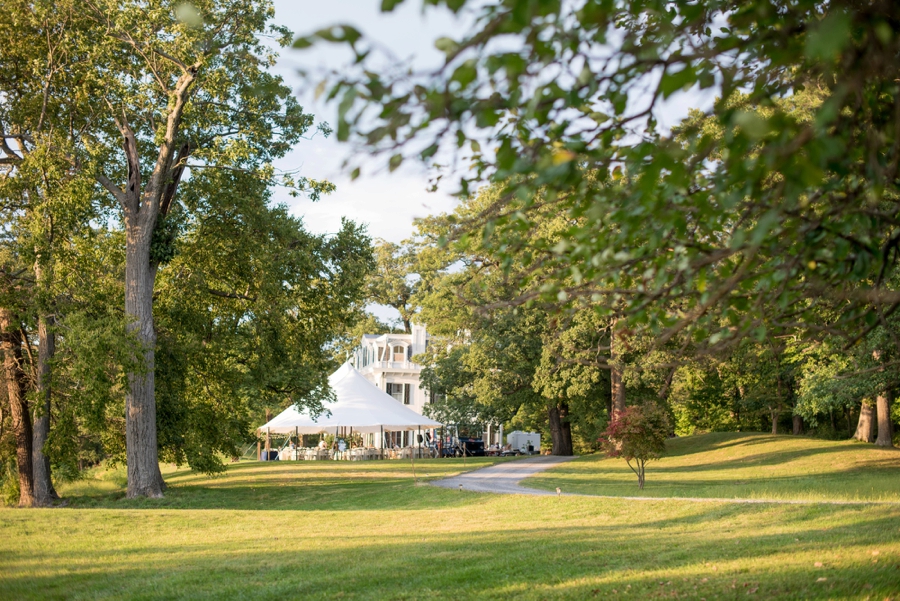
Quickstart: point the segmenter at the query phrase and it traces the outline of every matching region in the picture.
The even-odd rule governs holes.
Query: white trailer
[[[507,442],[513,450],[518,450],[524,453],[540,453],[540,434],[533,432],[512,431],[507,437]]]

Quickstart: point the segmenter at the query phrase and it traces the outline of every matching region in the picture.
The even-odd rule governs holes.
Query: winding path
[[[448,478],[430,482],[431,485],[452,489],[460,489],[474,492],[546,496],[555,495],[557,492],[524,487],[519,484],[523,479],[575,458],[559,456],[537,456],[501,463]],[[714,503],[761,504],[805,505],[879,505],[900,506],[899,501],[852,501],[830,500],[794,500],[772,499],[674,497],[619,496],[607,495],[593,495],[561,492],[565,496],[582,496],[595,498],[640,501],[682,501]]]
[[[564,462],[576,458],[561,456],[534,456],[528,458],[505,462],[430,483],[435,486],[453,489],[461,488],[465,490],[477,492],[535,495],[547,496],[557,494],[553,492],[523,487],[518,484],[523,479]]]

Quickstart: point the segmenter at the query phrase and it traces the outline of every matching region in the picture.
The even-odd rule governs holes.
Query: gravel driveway
[[[575,458],[571,456],[534,456],[523,459],[501,463],[457,476],[431,482],[431,485],[458,490],[461,484],[464,490],[479,492],[536,495],[555,495],[555,492],[522,487],[518,484],[520,480]]]

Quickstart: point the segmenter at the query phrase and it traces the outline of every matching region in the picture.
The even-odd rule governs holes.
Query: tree
[[[3,368],[6,391],[16,443],[16,455],[19,478],[19,498],[18,503],[20,507],[31,507],[34,503],[34,483],[32,461],[32,419],[26,396],[26,386],[22,369],[23,359],[21,350],[22,344],[21,324],[12,312],[0,306],[0,349],[3,355]]]
[[[665,444],[670,426],[667,413],[658,405],[632,405],[614,416],[601,440],[605,451],[611,457],[623,457],[631,470],[637,475],[639,488],[643,490],[645,482],[645,467],[647,462],[661,457],[665,452]]]
[[[589,310],[568,314],[549,311],[540,304],[517,306],[509,302],[520,293],[491,248],[483,245],[480,238],[469,237],[450,247],[439,242],[471,214],[495,200],[498,187],[487,187],[477,196],[462,203],[454,213],[419,220],[418,256],[417,271],[422,283],[413,297],[419,316],[446,345],[433,345],[424,359],[423,383],[444,397],[430,409],[432,416],[451,421],[471,420],[518,424],[525,428],[539,428],[550,433],[553,454],[572,455],[576,441],[589,448],[596,437],[610,393],[608,383],[608,323]],[[550,214],[541,225],[542,233],[559,227],[559,220]]]
[[[330,397],[326,376],[337,367],[329,348],[361,312],[366,280],[374,266],[370,240],[361,227],[346,221],[338,233],[326,236],[309,234],[300,220],[289,215],[285,206],[271,206],[263,190],[246,196],[244,191],[255,182],[237,185],[234,174],[217,170],[186,183],[183,193],[184,202],[196,219],[176,241],[176,253],[159,275],[157,313],[159,372],[160,452],[164,460],[187,464],[200,471],[213,472],[223,470],[220,456],[233,457],[253,429],[252,422],[267,409],[296,404],[317,408]],[[214,202],[208,202],[213,190],[219,190]]]
[[[858,410],[858,419],[853,438],[866,442],[875,442],[880,446],[892,446],[893,429],[890,408],[893,392],[900,383],[893,342],[899,334],[897,316],[883,313],[869,333],[849,350],[845,348],[842,338],[828,337],[821,342],[808,345],[798,353],[800,360],[799,397],[796,412],[815,426],[821,414],[829,413],[834,422],[834,411],[846,413],[848,426],[852,426],[850,415],[851,410]]]
[[[414,272],[416,262],[415,249],[410,245],[400,245],[379,239],[375,247],[377,267],[370,276],[368,284],[369,301],[391,307],[398,311],[405,333],[411,333],[411,320],[414,314],[410,301],[416,291],[419,279]]]
[[[187,171],[236,170],[268,182],[272,178],[271,161],[283,155],[312,125],[312,117],[304,113],[280,78],[266,71],[274,61],[274,53],[265,46],[261,36],[272,35],[283,45],[291,39],[288,31],[266,25],[274,13],[270,2],[247,0],[208,0],[190,5],[159,0],[148,3],[99,0],[86,4],[85,19],[105,35],[87,50],[86,62],[90,65],[87,87],[107,106],[94,117],[91,144],[81,148],[85,155],[103,160],[94,171],[95,178],[119,204],[126,236],[125,309],[135,335],[143,346],[141,369],[130,373],[126,405],[126,435],[129,496],[161,497],[164,485],[158,468],[155,389],[155,350],[157,338],[153,315],[153,296],[158,270],[166,255],[167,224],[179,207],[178,188]],[[308,190],[314,198],[331,188],[329,184],[303,178],[292,181],[299,188]]]
[[[19,273],[17,285],[10,288],[21,292],[16,311],[7,297],[5,309],[16,315],[21,331],[19,343],[29,345],[32,328],[37,345],[36,358],[29,355],[32,371],[26,378],[23,363],[18,366],[24,372],[12,377],[34,389],[33,434],[24,435],[32,437],[34,500],[35,505],[49,505],[56,496],[51,479],[50,462],[44,450],[50,431],[52,365],[55,348],[55,316],[54,281],[59,259],[56,255],[62,240],[73,234],[90,218],[86,211],[92,199],[86,186],[89,179],[72,167],[72,143],[84,122],[76,116],[86,103],[75,94],[78,57],[65,51],[71,35],[63,20],[73,7],[67,3],[19,3],[9,7],[10,17],[0,27],[3,36],[17,41],[0,49],[0,61],[5,67],[0,77],[0,194],[0,218],[6,227],[4,242],[19,265],[6,264],[7,271]],[[25,264],[32,274],[23,278]]]
[[[401,333],[392,325],[384,322],[374,315],[366,312],[360,308],[356,318],[346,330],[338,335],[330,347],[329,351],[333,362],[339,365],[348,360],[359,345],[363,334],[373,334],[377,335],[389,333]]]

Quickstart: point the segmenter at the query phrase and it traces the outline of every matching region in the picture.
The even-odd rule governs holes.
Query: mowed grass
[[[0,509],[0,599],[521,599],[661,598],[728,599],[900,599],[900,506],[750,505],[663,500],[639,502],[615,499],[476,494],[415,484],[408,462],[356,462],[242,463],[231,466],[224,475],[210,479],[183,469],[165,474],[170,485],[165,500],[123,500],[121,472],[107,472],[64,489],[70,507],[41,510]],[[494,460],[417,460],[417,475],[431,479],[488,464]]]
[[[771,499],[781,500],[900,501],[900,450],[878,448],[873,445],[851,441],[831,441],[795,436],[776,436],[767,434],[711,433],[667,440],[667,454],[659,460],[647,463],[645,489],[639,492],[636,477],[623,459],[611,459],[599,454],[583,457],[528,479],[524,485],[550,490],[558,487],[567,492],[600,495],[627,496]]]

